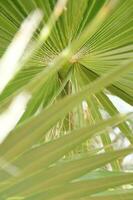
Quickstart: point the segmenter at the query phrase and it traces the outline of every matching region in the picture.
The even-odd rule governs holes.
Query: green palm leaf
[[[25,110],[5,139],[0,145],[0,199],[7,200],[19,199],[34,200],[52,199],[57,200],[67,199],[71,200],[78,199],[98,200],[105,199],[113,200],[118,199],[132,199],[132,194],[133,174],[123,170],[122,162],[125,157],[133,152],[132,146],[133,140],[131,120],[132,115],[129,113],[122,115],[114,104],[109,98],[110,94],[117,96],[127,103],[131,105],[133,97],[132,76],[133,72],[132,59],[133,55],[132,34],[133,4],[132,0],[121,1],[109,0],[49,0],[45,1],[41,0],[0,0],[0,42],[1,70],[7,65],[7,70],[16,67],[15,71],[12,70],[7,85],[1,86],[0,101],[0,112],[4,113],[14,99],[20,95],[28,95],[28,98]],[[129,144],[128,148],[123,148],[115,149],[115,143],[110,136],[112,132],[116,136],[116,128],[120,131],[119,136],[127,140]],[[30,33],[30,37],[22,48],[18,45],[21,41],[22,29],[26,34]],[[17,44],[20,50],[17,58]],[[25,18],[29,24],[26,28]],[[34,30],[27,29],[30,25]],[[123,185],[127,185],[127,189],[124,189]],[[15,63],[13,66],[12,62],[12,58]],[[34,13],[38,13],[34,18]],[[97,147],[96,143],[102,147]],[[16,52],[14,56],[12,52]],[[31,12],[30,18],[28,17]],[[109,171],[110,167],[112,172]]]

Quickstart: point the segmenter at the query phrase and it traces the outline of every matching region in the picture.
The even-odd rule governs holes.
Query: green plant
[[[1,68],[6,66],[19,68],[10,79],[7,85],[1,86],[0,103],[0,111],[3,112],[10,104],[15,97],[21,94],[28,95],[28,102],[25,111],[15,127],[10,133],[0,146],[0,199],[14,199],[39,200],[48,199],[61,200],[65,199],[74,200],[81,200],[85,199],[92,200],[118,200],[123,198],[128,200],[132,199],[133,191],[131,185],[133,182],[133,174],[123,171],[121,163],[123,158],[127,155],[133,152],[132,146],[133,138],[131,124],[131,114],[122,115],[117,109],[109,98],[109,93],[119,97],[132,106],[132,48],[132,16],[133,4],[132,0],[121,1],[91,0],[60,0],[56,2],[56,0],[0,0],[0,7],[1,11],[0,18],[0,39]],[[41,10],[36,10],[21,28],[12,44],[16,41],[21,43],[21,37],[25,32],[29,33],[29,37],[18,57],[15,53],[12,58],[9,49],[4,53],[22,22],[29,14],[29,13],[38,8]],[[110,137],[110,132],[115,130],[116,126],[124,137],[127,138],[130,144],[128,148],[116,150]],[[11,51],[17,52],[14,46],[11,45]],[[99,149],[94,143],[103,144]],[[125,189],[122,185],[131,184]],[[111,173],[108,169],[107,163],[111,168]],[[102,112],[107,115],[106,120]]]

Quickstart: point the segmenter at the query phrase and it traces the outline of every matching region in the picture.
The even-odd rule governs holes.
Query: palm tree
[[[133,0],[128,0],[124,1],[106,0],[25,0],[0,0],[0,44],[1,64],[0,69],[1,75],[0,88],[0,110],[2,114],[10,105],[12,101],[19,96],[24,96],[26,106],[20,118],[17,119],[17,123],[0,145],[0,199],[50,200],[75,200],[117,200],[121,199],[128,200],[132,199],[133,192],[132,188],[133,178],[133,173],[124,171],[122,163],[125,157],[133,152],[132,145],[133,142],[131,113],[121,114],[110,98],[110,94],[116,96],[132,106],[132,74],[133,70],[132,65],[132,34]],[[129,141],[128,149],[124,146],[118,147],[117,142],[119,138]],[[115,140],[111,139],[113,134]]]

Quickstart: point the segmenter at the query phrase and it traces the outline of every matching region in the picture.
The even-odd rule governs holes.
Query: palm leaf
[[[133,152],[132,147],[133,139],[131,121],[132,114],[121,115],[117,108],[109,98],[109,94],[116,95],[132,106],[132,75],[133,71],[132,62],[132,14],[133,5],[131,0],[124,1],[104,0],[68,0],[50,0],[46,1],[40,0],[5,0],[1,0],[0,5],[0,22],[1,26],[0,31],[0,43],[1,69],[11,64],[12,59],[11,55],[16,56],[12,66],[16,69],[10,77],[1,90],[0,99],[0,113],[4,112],[10,105],[13,100],[20,94],[27,94],[30,96],[23,114],[16,125],[10,132],[6,138],[0,145],[0,198],[4,200],[7,199],[18,199],[35,200],[51,199],[58,200],[67,199],[72,200],[76,199],[101,200],[108,199],[112,200],[124,198],[131,199],[132,195],[132,189],[124,189],[123,184],[132,187],[133,181],[133,174],[125,172],[122,166],[122,162],[125,157]],[[19,47],[22,52],[18,57],[12,46],[21,42],[20,37],[16,43],[14,35],[21,32],[20,25],[28,33],[25,26],[22,22],[29,19],[28,15],[38,8],[41,17],[44,12],[44,19],[39,18],[31,19],[30,26],[34,29],[30,32],[30,38],[23,48]],[[130,147],[115,151],[114,144],[110,136],[111,132],[115,132],[118,127],[121,136],[128,140]],[[102,148],[96,148],[95,143],[97,138]],[[111,163],[111,173],[108,167]],[[104,117],[103,112],[106,113],[107,117]],[[31,26],[36,22],[36,26]]]

